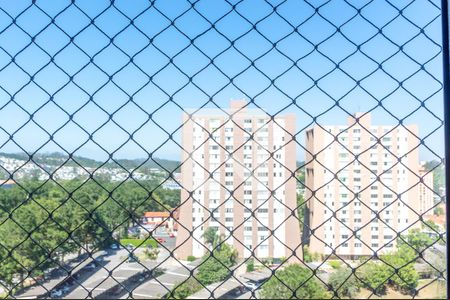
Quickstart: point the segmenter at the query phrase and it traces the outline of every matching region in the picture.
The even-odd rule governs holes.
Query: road
[[[230,291],[237,289],[241,284],[242,281],[239,277],[237,281],[235,278],[230,278],[222,282],[212,284],[203,289],[196,293],[188,297],[187,299],[207,299],[212,298],[217,299],[225,295],[226,294],[230,293]]]
[[[177,284],[185,280],[190,276],[190,272],[195,266],[191,264],[184,265],[171,257],[169,264],[171,265],[162,275],[156,278],[146,282],[135,288],[131,296],[136,299],[144,299],[153,298],[157,299],[161,298],[166,294],[172,290]],[[121,298],[125,299],[129,296],[127,295]]]
[[[115,286],[122,283],[133,276],[144,271],[152,270],[162,262],[166,260],[170,253],[160,247],[160,253],[156,261],[130,262],[126,262],[130,252],[126,249],[114,250],[109,250],[109,255],[104,258],[105,263],[95,269],[95,271],[81,285],[74,288],[71,292],[63,297],[69,299],[91,298],[96,297],[109,290]],[[138,256],[144,250],[142,249],[137,249],[133,252]]]
[[[20,292],[15,295],[16,298],[32,298],[41,297],[46,294],[58,285],[68,278],[68,273],[62,267],[51,272],[48,277],[45,281],[41,282],[37,285],[27,288]],[[75,274],[84,268],[85,266],[94,261],[91,257],[89,257],[85,254],[84,254],[73,260],[64,266],[66,270],[72,270],[71,274]],[[93,258],[97,259],[106,253],[104,251],[100,251],[93,254]],[[76,280],[79,282],[83,279],[81,277]],[[81,271],[79,274],[83,275]]]

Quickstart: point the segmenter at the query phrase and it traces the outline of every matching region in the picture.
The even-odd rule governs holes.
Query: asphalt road
[[[33,298],[38,297],[45,294],[50,291],[58,285],[68,278],[68,272],[61,268],[53,271],[51,273],[45,281],[39,283],[39,284],[23,290],[22,292],[16,294],[15,297],[20,298]],[[74,259],[64,267],[68,270],[72,270],[72,275],[79,271],[83,269],[85,266],[94,261],[93,259],[85,255],[81,255],[80,257]],[[78,273],[80,277],[76,279],[79,282],[83,280],[83,277],[88,276],[87,272],[82,271]],[[94,254],[93,257],[97,259],[97,258],[103,254],[103,250]]]
[[[171,291],[177,284],[187,279],[190,275],[190,270],[194,268],[193,264],[184,266],[182,264],[171,258],[169,264],[171,264],[171,267],[167,268],[165,272],[157,278],[150,280],[135,288],[131,296],[136,299],[161,298],[167,293]],[[121,298],[125,299],[129,297],[129,294]]]
[[[127,258],[130,252],[125,249],[115,250],[109,250],[109,255],[105,257],[103,265],[96,268],[95,270],[81,285],[74,288],[71,292],[64,296],[64,298],[71,299],[80,299],[95,297],[111,289],[115,286],[122,283],[126,280],[135,275],[144,271],[152,270],[162,262],[166,260],[170,253],[161,248],[157,261],[127,262]],[[138,256],[143,249],[138,249],[133,252]]]

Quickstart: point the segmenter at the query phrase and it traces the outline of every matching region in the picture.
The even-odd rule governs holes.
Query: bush
[[[250,259],[247,261],[246,270],[248,272],[253,272],[255,269],[254,263],[254,259],[252,259],[254,258]]]
[[[309,247],[305,245],[303,248],[303,259],[305,263],[309,263],[310,262],[322,260],[322,256],[319,254],[315,252],[310,252]]]
[[[335,261],[330,261],[327,263],[331,266],[330,267],[336,270],[339,269],[342,265],[341,261],[333,260]]]
[[[336,268],[336,270],[330,275],[329,282],[333,292],[336,292],[338,297],[341,298],[345,297],[352,298],[356,297],[358,292],[361,285],[360,281],[352,272],[351,268]]]
[[[386,293],[386,289],[387,281],[392,274],[384,263],[375,262],[371,261],[367,263],[360,269],[359,268],[358,277],[363,279],[363,284],[364,282],[365,287],[372,291],[377,295],[382,295]]]
[[[191,295],[194,294],[202,289],[203,287],[195,278],[191,277],[188,280],[183,283],[179,284],[173,289],[172,294],[167,298],[172,299],[185,299]]]
[[[262,264],[267,267],[271,267],[269,266],[273,265],[273,258],[265,258],[261,260]]]
[[[263,284],[260,291],[260,298],[265,299],[320,299],[329,298],[329,296],[322,285],[312,276],[312,271],[297,264],[291,264],[285,268],[276,272],[276,276],[269,277],[271,278]]]
[[[196,260],[197,258],[194,256],[190,255],[187,257],[187,261],[192,262]]]

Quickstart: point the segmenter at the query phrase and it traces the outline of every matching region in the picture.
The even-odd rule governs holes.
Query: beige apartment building
[[[261,110],[244,107],[248,102],[240,100],[231,102],[231,107],[223,109],[202,109],[192,114],[183,116],[182,140],[183,154],[181,204],[177,239],[176,257],[183,259],[190,255],[201,257],[209,250],[202,236],[208,227],[215,227],[226,241],[237,249],[240,257],[277,258],[290,257],[293,252],[301,259],[300,228],[296,209],[296,182],[292,175],[296,167],[296,146],[292,136],[295,132],[295,114],[277,116],[273,119]]]
[[[422,180],[419,185],[419,208],[418,213],[423,214],[429,215],[433,214],[433,209],[431,209],[434,205],[433,181],[433,173],[428,171],[424,167],[424,162],[421,162],[419,169],[419,175]]]
[[[379,126],[371,124],[371,114],[358,113],[348,118],[347,126],[316,126],[306,131],[306,186],[305,197],[307,201],[309,225],[311,230],[308,235],[310,251],[324,254],[334,253],[343,257],[356,257],[362,255],[372,255],[374,251],[382,252],[395,250],[396,233],[419,226],[421,222],[411,225],[420,218],[417,214],[429,207],[431,194],[419,193],[419,176],[418,129],[417,125],[393,126]]]

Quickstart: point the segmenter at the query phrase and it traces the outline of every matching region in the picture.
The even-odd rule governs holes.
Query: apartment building
[[[209,250],[202,236],[207,227],[215,227],[226,241],[237,249],[240,257],[279,258],[297,255],[290,260],[301,258],[300,229],[296,207],[296,182],[292,175],[296,167],[296,145],[292,136],[295,132],[295,115],[276,116],[273,119],[260,109],[245,108],[247,101],[237,100],[231,102],[230,108],[222,109],[202,109],[192,114],[183,116],[182,142],[183,149],[182,182],[180,217],[177,239],[176,257],[185,258],[190,255],[201,257]]]
[[[306,131],[306,186],[305,199],[307,199],[308,215],[310,231],[307,237],[311,251],[323,254],[334,253],[343,257],[356,257],[362,255],[371,255],[376,251],[380,253],[394,250],[397,232],[420,226],[420,222],[415,223],[419,218],[420,209],[419,186],[418,127],[414,125],[396,126],[379,126],[371,124],[371,114],[358,113],[348,118],[347,126],[316,126]]]
[[[419,169],[419,176],[421,177],[421,181],[419,184],[419,208],[418,212],[421,214],[433,214],[432,208],[434,204],[433,179],[433,173],[426,170],[425,167],[425,163],[421,162]]]

